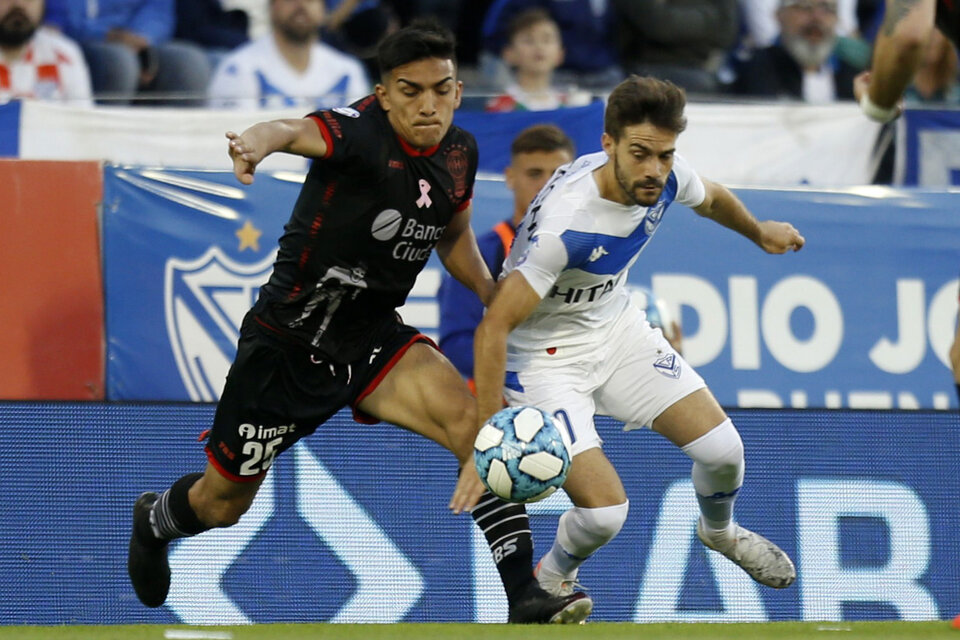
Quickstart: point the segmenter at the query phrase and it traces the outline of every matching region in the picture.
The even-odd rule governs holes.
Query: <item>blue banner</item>
[[[468,516],[454,517],[445,508],[455,480],[454,459],[432,443],[392,426],[358,426],[344,411],[278,459],[250,510],[237,525],[173,543],[169,552],[174,579],[166,605],[156,610],[140,606],[128,583],[125,564],[132,503],[141,491],[165,489],[181,475],[202,469],[205,459],[195,435],[210,425],[214,408],[207,404],[0,403],[0,570],[0,625],[157,623],[226,624],[281,622],[505,621],[505,600],[483,537]],[[609,419],[598,422],[608,455],[621,474],[630,500],[630,513],[622,532],[583,566],[579,578],[595,600],[594,621],[753,621],[776,620],[943,619],[960,612],[960,518],[955,503],[960,487],[955,465],[960,452],[960,420],[955,412],[732,411],[746,447],[746,478],[737,503],[738,521],[778,542],[798,565],[798,583],[782,592],[760,587],[720,555],[705,550],[695,538],[696,501],[689,478],[690,460],[664,439],[648,431],[624,432]],[[530,506],[537,557],[550,547],[558,516],[570,504],[559,494]]]
[[[911,186],[943,187],[960,185],[960,110],[944,110],[908,109],[898,127],[898,133],[897,174],[899,183]]]
[[[800,253],[771,256],[736,234],[677,205],[668,209],[657,235],[633,267],[629,282],[651,287],[683,321],[683,352],[725,406],[892,408],[944,408],[957,406],[947,359],[957,313],[960,234],[960,193],[870,187],[837,191],[737,189],[737,193],[758,217],[790,221],[805,235],[808,244]],[[103,231],[108,343],[107,398],[114,400],[216,400],[234,354],[240,320],[269,274],[276,243],[296,197],[302,175],[259,173],[253,186],[241,187],[228,172],[162,171],[109,167],[105,169]],[[438,324],[436,292],[443,269],[434,255],[401,312],[407,321],[434,337]],[[481,234],[512,210],[512,196],[501,181],[480,180],[474,198],[474,229]]]
[[[15,158],[19,156],[19,138],[21,103],[18,99],[4,104],[0,104],[0,157],[8,157]]]

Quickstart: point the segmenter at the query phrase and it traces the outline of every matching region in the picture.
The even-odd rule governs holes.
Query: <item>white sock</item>
[[[712,539],[728,537],[732,532],[733,508],[737,493],[742,485],[744,472],[743,443],[730,418],[681,449],[694,461],[691,473],[701,513],[701,521],[706,534]]]
[[[629,509],[629,500],[621,504],[597,508],[588,508],[574,507],[561,515],[554,544],[541,561],[541,571],[568,579],[575,577],[579,566],[598,549],[615,537],[622,527]]]

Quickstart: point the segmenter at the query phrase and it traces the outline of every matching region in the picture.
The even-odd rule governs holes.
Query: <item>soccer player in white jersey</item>
[[[271,32],[233,51],[217,67],[208,89],[209,105],[218,108],[280,108],[297,106],[312,109],[322,109],[345,106],[370,93],[369,79],[360,61],[319,41],[319,29],[324,17],[324,0],[270,0]]]
[[[554,415],[560,427],[571,431],[573,462],[564,488],[575,506],[561,516],[554,544],[536,568],[541,587],[556,594],[571,589],[581,563],[618,533],[627,517],[628,501],[619,476],[603,452],[593,415],[609,415],[634,427],[648,426],[669,439],[693,460],[692,478],[701,511],[696,533],[707,547],[723,553],[761,584],[780,589],[794,583],[796,572],[790,558],[772,542],[734,523],[733,504],[744,475],[743,445],[738,433],[701,378],[631,304],[624,285],[628,270],[660,224],[667,206],[675,201],[745,236],[766,252],[780,254],[801,249],[805,240],[789,222],[758,221],[727,188],[699,177],[675,150],[678,135],[685,127],[683,91],[669,82],[634,75],[617,86],[607,102],[601,152],[586,155],[559,169],[527,210],[501,275],[498,291],[475,335],[475,372],[480,425],[501,408],[502,396],[512,405],[534,405]]]

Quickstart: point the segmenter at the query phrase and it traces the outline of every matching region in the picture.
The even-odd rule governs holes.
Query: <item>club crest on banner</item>
[[[239,263],[229,258],[217,246],[211,246],[202,256],[194,260],[168,259],[165,265],[164,290],[164,307],[167,332],[181,379],[192,401],[212,402],[219,398],[228,370],[236,355],[236,346],[243,317],[256,301],[259,289],[269,278],[276,252],[253,264]]]

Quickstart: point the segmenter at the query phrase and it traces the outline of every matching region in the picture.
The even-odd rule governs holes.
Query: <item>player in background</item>
[[[449,506],[456,513],[470,510],[485,492],[471,459],[476,428],[476,402],[459,374],[428,339],[396,314],[435,247],[446,269],[487,302],[495,286],[476,246],[469,223],[477,160],[476,142],[470,134],[452,125],[453,113],[460,103],[463,85],[457,80],[453,36],[437,25],[419,23],[385,38],[378,50],[381,78],[375,93],[346,108],[315,112],[306,118],[259,123],[240,134],[227,133],[235,175],[242,184],[251,184],[258,164],[271,153],[281,151],[315,158],[281,238],[273,273],[243,323],[237,353],[218,405],[206,450],[208,463],[204,472],[185,475],[160,495],[147,491],[135,502],[127,569],[138,598],[149,607],[161,606],[171,584],[166,545],[172,540],[235,524],[250,506],[274,458],[348,405],[360,423],[390,422],[435,441],[455,453],[462,470]],[[549,596],[533,578],[529,523],[524,507],[501,502],[480,524],[495,550],[514,622],[579,622],[589,614],[593,602],[582,593],[564,597]]]
[[[633,76],[618,85],[608,98],[601,152],[583,156],[558,171],[533,202],[518,231],[493,300],[475,335],[475,370],[479,424],[499,409],[503,394],[511,405],[529,404],[547,411],[571,434],[573,461],[564,488],[575,506],[561,516],[554,544],[536,569],[542,587],[553,593],[568,593],[582,563],[620,531],[628,512],[627,496],[617,472],[603,452],[593,415],[609,415],[634,428],[648,426],[674,443],[693,460],[692,476],[700,509],[696,534],[707,547],[723,553],[761,584],[781,589],[793,583],[796,573],[790,558],[773,543],[733,522],[733,505],[744,474],[743,444],[736,429],[698,375],[645,320],[638,306],[631,304],[624,284],[630,267],[656,231],[670,202],[676,201],[750,239],[766,252],[780,254],[801,249],[805,240],[789,222],[758,221],[727,188],[699,177],[675,150],[677,138],[686,125],[684,92],[671,83],[653,78]]]
[[[530,203],[558,167],[574,159],[574,143],[560,128],[551,124],[528,126],[512,140],[510,165],[505,169],[505,181],[513,196],[513,211],[511,217],[498,223],[493,229],[477,238],[477,243],[482,256],[494,279],[499,276],[503,261],[508,253],[514,237],[516,228]],[[473,388],[473,334],[484,313],[484,305],[474,293],[445,273],[438,294],[440,310],[439,343],[441,349]]]
[[[956,46],[960,46],[960,0],[886,0],[885,18],[874,43],[874,49],[871,69],[860,74],[854,79],[854,94],[865,114],[875,121],[886,123],[898,117],[903,111],[902,98],[906,89],[910,84],[923,59],[924,51],[933,30],[937,28]]]

